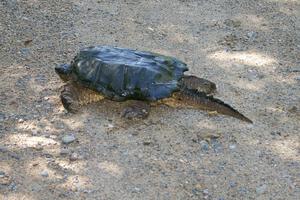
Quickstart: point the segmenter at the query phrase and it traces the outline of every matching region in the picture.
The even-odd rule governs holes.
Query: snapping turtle
[[[63,64],[56,67],[55,70],[62,80],[66,82],[60,96],[63,105],[69,112],[76,112],[83,105],[93,102],[99,101],[105,98],[116,101],[135,100],[123,111],[122,116],[128,118],[143,118],[147,116],[149,112],[149,103],[164,104],[174,107],[190,107],[219,113],[237,118],[247,122],[252,123],[252,121],[231,107],[220,100],[208,95],[216,91],[216,85],[210,81],[194,76],[184,75],[184,72],[188,70],[185,63],[175,58],[150,52],[133,50],[129,49],[106,46],[93,46],[82,49],[75,57],[71,64]]]

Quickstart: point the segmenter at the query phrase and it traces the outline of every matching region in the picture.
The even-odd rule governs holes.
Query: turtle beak
[[[62,64],[55,67],[55,69],[56,73],[61,74],[67,74],[68,72],[69,65],[67,64]]]

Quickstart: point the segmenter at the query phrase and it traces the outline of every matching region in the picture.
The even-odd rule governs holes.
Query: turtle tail
[[[175,98],[183,102],[188,106],[190,106],[201,109],[202,110],[211,111],[215,111],[218,113],[225,115],[231,116],[233,117],[249,123],[253,123],[250,119],[246,117],[242,114],[233,108],[229,105],[218,99],[213,97],[214,96],[208,96],[206,93],[202,92],[192,89],[185,88],[175,94]]]

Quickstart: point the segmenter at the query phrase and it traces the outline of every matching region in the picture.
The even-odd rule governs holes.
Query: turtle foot
[[[77,97],[78,96],[73,93],[75,92],[72,86],[73,85],[68,84],[64,86],[60,96],[61,100],[63,105],[66,110],[72,113],[74,113],[78,112],[80,105],[79,107],[79,102]]]
[[[124,108],[124,109],[121,114],[121,117],[132,120],[133,119],[143,119],[147,118],[149,114],[150,108],[149,104],[145,103],[147,102],[139,101],[133,101],[135,102],[130,102],[130,104]]]

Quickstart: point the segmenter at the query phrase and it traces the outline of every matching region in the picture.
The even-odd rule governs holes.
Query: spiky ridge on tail
[[[215,111],[221,114],[228,115],[247,122],[249,123],[253,123],[253,122],[242,114],[240,113],[229,105],[220,100],[213,97],[214,96],[209,96],[207,95],[203,92],[198,92],[200,91],[185,88],[176,94],[176,98],[182,101],[186,104],[203,110],[210,111]]]

